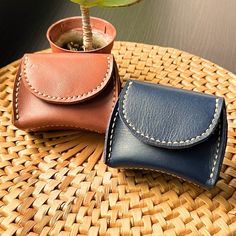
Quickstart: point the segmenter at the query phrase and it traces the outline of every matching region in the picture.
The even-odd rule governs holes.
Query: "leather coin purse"
[[[15,82],[13,94],[13,124],[19,128],[28,131],[36,131],[62,129],[84,129],[104,133],[111,113],[119,94],[120,88],[120,82],[117,67],[113,55],[105,54],[82,54],[62,53],[58,54],[48,53],[42,53],[40,54],[27,54],[23,57]]]
[[[154,170],[170,174],[204,187],[211,187],[215,185],[220,171],[225,151],[227,139],[227,122],[225,102],[223,98],[175,88],[134,81],[128,81],[121,93],[110,120],[106,135],[105,154],[104,152],[105,163],[111,167],[133,169],[141,169]]]

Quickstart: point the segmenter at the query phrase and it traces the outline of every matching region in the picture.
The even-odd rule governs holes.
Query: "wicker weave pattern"
[[[15,128],[11,123],[12,87],[19,61],[15,62],[0,70],[0,235],[28,235],[32,236],[41,235],[58,235],[62,236],[77,235],[113,235],[156,235],[213,235],[217,236],[236,235],[236,149],[235,145],[236,129],[236,76],[222,68],[208,61],[184,52],[174,49],[133,43],[117,42],[113,51],[119,66],[120,73],[123,80],[132,79],[143,80],[222,96],[226,98],[228,112],[229,130],[229,138],[224,163],[217,186],[209,191],[197,187],[191,184],[170,176],[156,172],[138,171],[121,171],[107,167],[101,162],[104,136],[92,133],[72,131],[60,131],[47,133],[29,134]]]

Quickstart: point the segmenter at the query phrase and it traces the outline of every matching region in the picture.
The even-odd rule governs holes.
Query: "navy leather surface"
[[[157,170],[172,174],[202,186],[206,187],[210,187],[214,186],[217,180],[223,159],[227,140],[227,123],[224,99],[219,97],[178,89],[135,81],[129,81],[124,88],[114,109],[106,135],[105,158],[105,163],[111,167],[124,168],[145,168],[153,170]]]

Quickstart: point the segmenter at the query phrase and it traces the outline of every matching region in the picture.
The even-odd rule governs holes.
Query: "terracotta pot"
[[[99,36],[102,40],[101,47],[98,48],[93,50],[87,51],[73,51],[62,48],[62,45],[60,45],[63,40],[62,38],[69,32],[74,32],[82,35],[82,18],[80,17],[69,17],[71,18],[66,18],[59,21],[50,26],[47,32],[47,38],[50,44],[50,46],[53,52],[58,53],[64,52],[75,53],[85,53],[89,52],[102,53],[109,53],[111,52],[116,35],[116,30],[112,24],[102,19],[93,17],[90,17],[91,27],[92,25],[92,30],[94,35],[99,35]]]

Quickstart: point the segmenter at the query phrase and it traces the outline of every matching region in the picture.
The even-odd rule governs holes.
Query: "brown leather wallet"
[[[13,124],[19,128],[28,131],[40,131],[60,129],[84,129],[104,133],[111,113],[120,91],[120,81],[116,64],[112,54],[74,54],[62,53],[58,54],[48,53],[41,53],[39,54],[26,54],[23,58],[15,80],[13,96]]]

